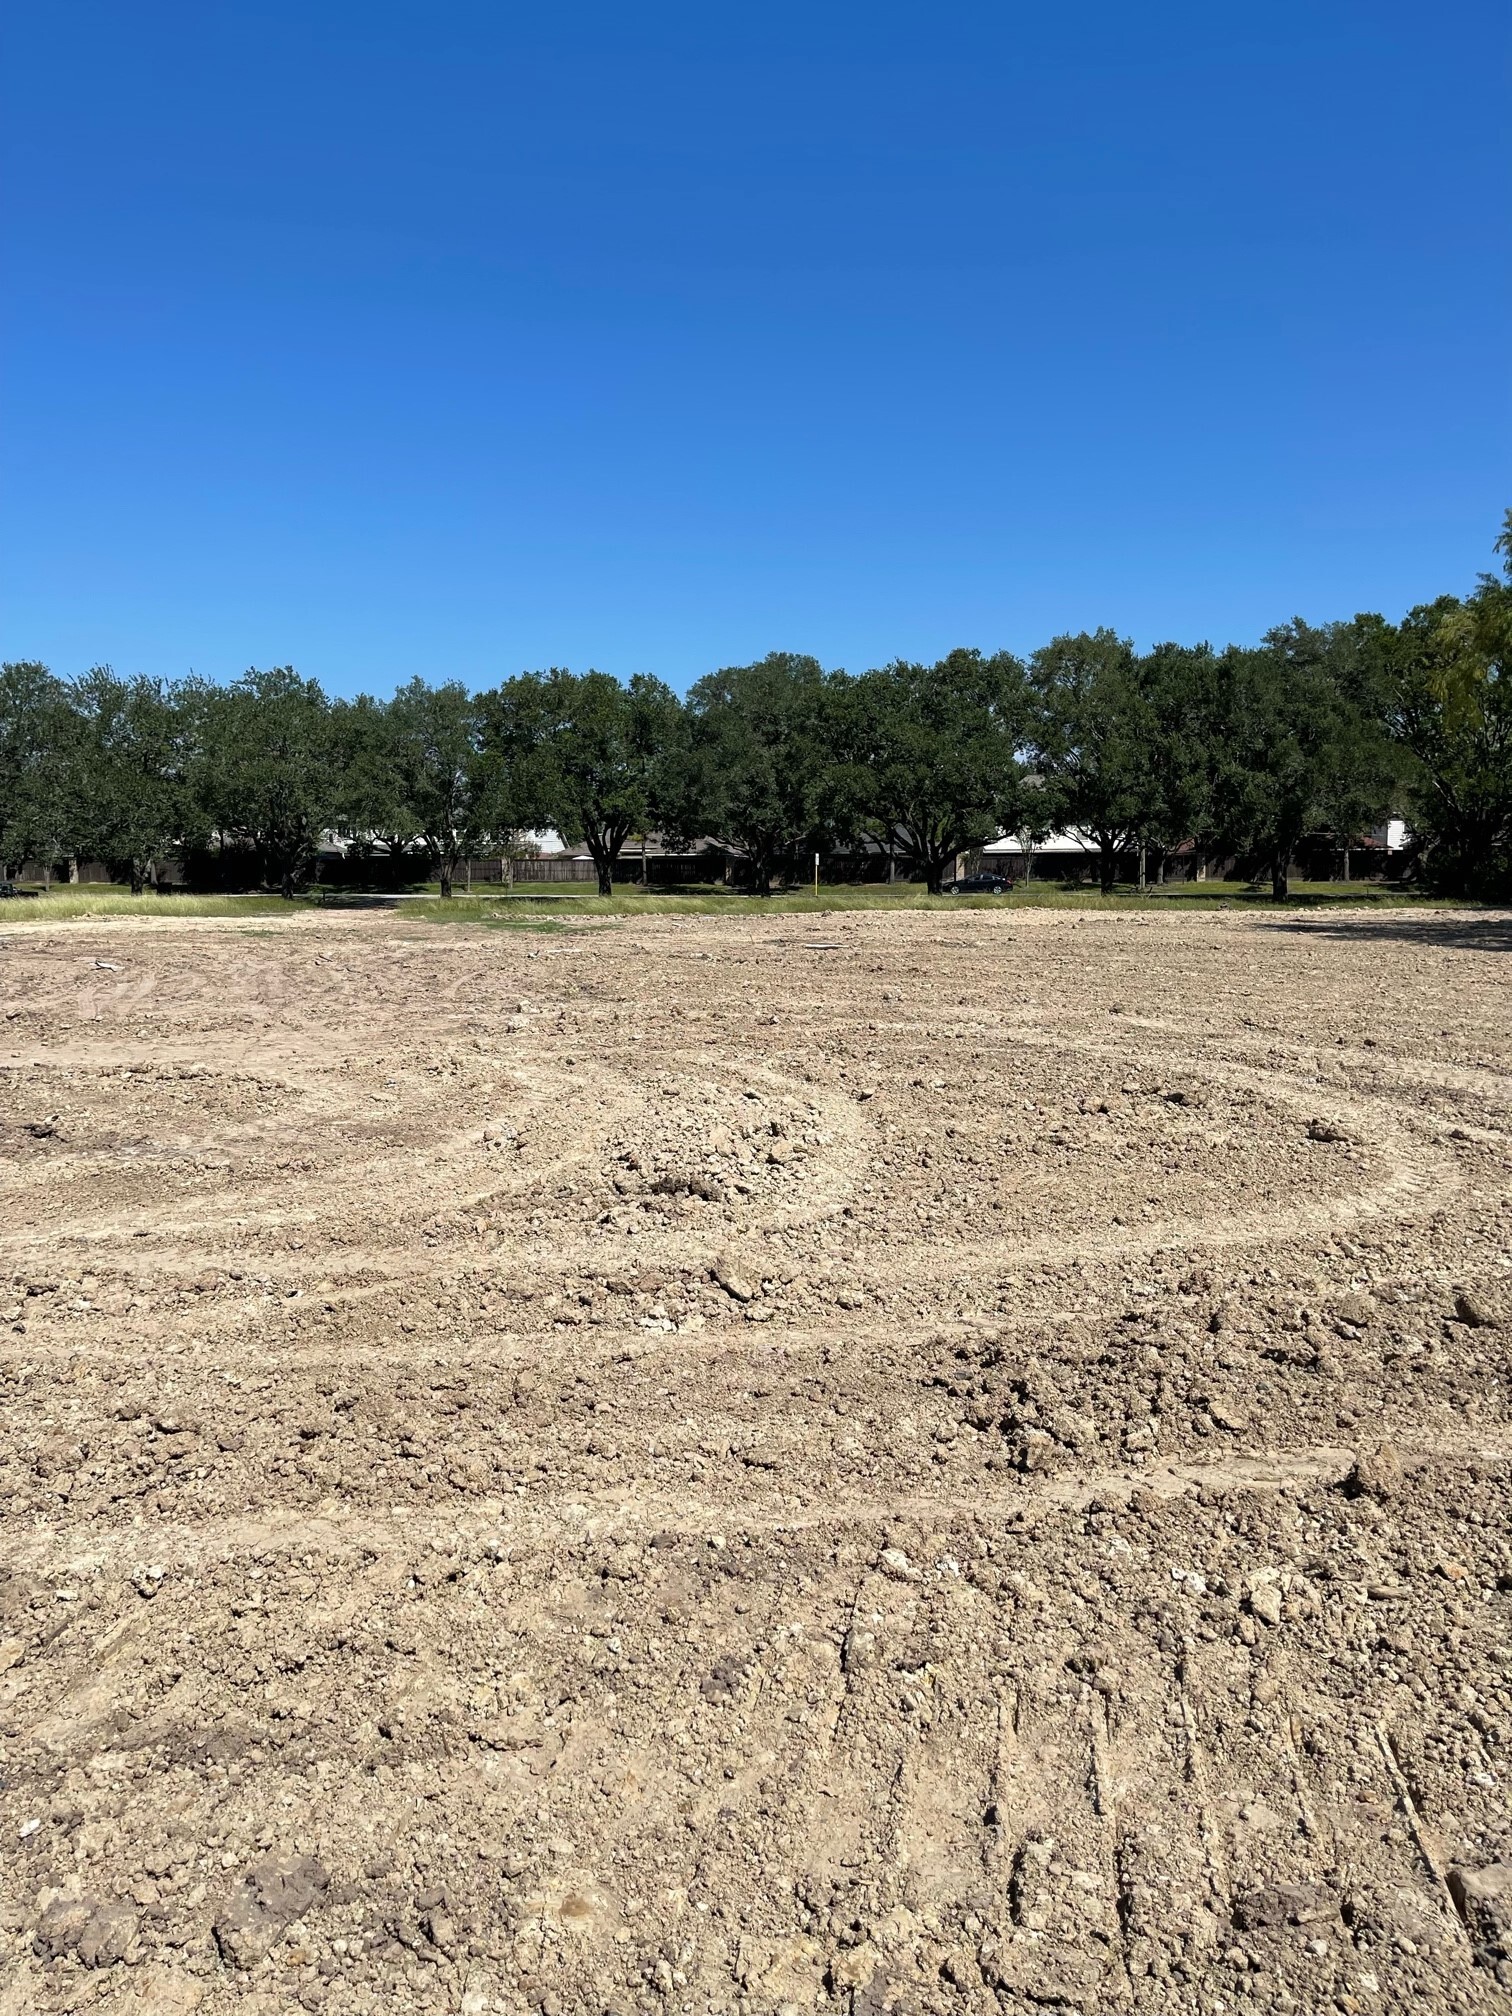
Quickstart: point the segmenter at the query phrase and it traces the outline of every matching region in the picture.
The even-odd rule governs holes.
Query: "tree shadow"
[[[1512,913],[1460,913],[1438,912],[1427,916],[1394,909],[1365,916],[1277,919],[1272,928],[1313,938],[1324,937],[1351,943],[1385,941],[1431,948],[1503,953],[1512,952]]]

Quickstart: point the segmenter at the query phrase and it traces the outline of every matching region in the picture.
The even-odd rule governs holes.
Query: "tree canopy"
[[[931,666],[901,660],[837,685],[835,748],[840,758],[834,796],[846,822],[917,871],[935,894],[956,856],[976,848],[1019,821],[1026,770],[1021,754],[1029,721],[1028,694],[1023,665],[1006,652],[987,657],[975,650],[957,649]]]
[[[837,777],[830,731],[833,713],[830,688],[817,658],[775,651],[754,664],[720,670],[695,683],[687,699],[688,730],[679,822],[686,831],[698,825],[746,856],[754,888],[765,893],[780,866],[823,844],[836,823]]]
[[[1079,829],[1093,844],[1104,890],[1132,855],[1162,863],[1179,850],[1242,862],[1284,897],[1298,852],[1331,842],[1341,852],[1390,813],[1411,826],[1414,871],[1428,888],[1484,895],[1512,894],[1512,511],[1495,543],[1500,569],[1391,621],[1376,613],[1316,625],[1294,617],[1251,646],[1161,643],[1144,652],[1109,626],[1058,635],[1028,659],[961,647],[932,662],[901,658],[856,674],[827,670],[812,656],[784,651],[706,674],[681,700],[658,678],[553,669],[519,674],[475,695],[459,681],[410,680],[391,697],[334,701],[290,666],[251,670],[225,687],[192,678],[170,682],[97,664],[69,682],[33,659],[0,664],[0,871],[35,862],[45,876],[73,857],[101,858],[139,890],[169,865],[205,857],[294,893],[332,833],[357,855],[412,863],[450,893],[459,864],[479,852],[517,852],[526,828],[550,828],[591,854],[601,893],[610,894],[627,844],[651,831],[683,847],[709,840],[738,858],[740,878],[759,892],[807,871],[813,852],[857,847],[938,889],[954,861],[1006,831],[1036,842],[1057,826]]]
[[[197,687],[190,701],[198,716],[196,784],[200,803],[212,829],[246,843],[267,879],[289,896],[307,874],[322,831],[334,824],[340,803],[336,739],[330,709],[318,684],[283,666],[266,671],[251,670],[228,688]]]
[[[535,823],[554,828],[568,843],[587,845],[596,870],[600,895],[612,895],[615,869],[627,840],[662,820],[666,753],[677,732],[678,701],[668,686],[646,675],[636,675],[627,686],[596,670],[579,676],[555,667],[543,678],[526,675],[508,682],[484,702],[498,775],[515,774],[517,794]]]
[[[76,762],[80,723],[66,685],[36,660],[0,664],[0,853],[6,873],[31,855],[46,860],[72,850],[72,827],[82,823]]]

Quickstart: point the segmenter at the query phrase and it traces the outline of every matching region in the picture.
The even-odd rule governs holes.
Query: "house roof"
[[[1032,852],[1037,856],[1052,854],[1096,855],[1099,851],[1097,842],[1081,829],[1072,828],[1054,833],[1033,847]],[[1002,856],[1021,856],[1027,851],[1020,836],[1016,834],[1004,834],[981,849],[984,854]]]

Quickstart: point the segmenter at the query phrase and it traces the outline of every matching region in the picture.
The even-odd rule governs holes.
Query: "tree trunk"
[[[292,900],[295,893],[294,873],[291,866],[284,869],[281,878],[281,894],[285,900]]]
[[[607,859],[600,858],[595,861],[597,875],[598,895],[602,898],[613,897],[613,866]]]
[[[1147,851],[1145,845],[1141,842],[1138,854],[1138,887],[1142,893],[1147,885]]]
[[[1100,888],[1103,895],[1111,894],[1115,885],[1116,859],[1113,847],[1110,842],[1102,842],[1100,846]]]
[[[1351,860],[1351,849],[1347,841],[1343,850],[1343,879],[1347,884],[1350,880]]]
[[[443,862],[439,865],[438,876],[441,899],[450,901],[453,891],[453,869],[450,863]]]
[[[1288,872],[1289,864],[1285,857],[1278,857],[1273,861],[1271,870],[1272,892],[1272,900],[1279,903],[1285,901],[1288,895]]]
[[[133,860],[130,870],[130,876],[131,892],[133,896],[141,896],[144,892],[145,875],[142,866]]]

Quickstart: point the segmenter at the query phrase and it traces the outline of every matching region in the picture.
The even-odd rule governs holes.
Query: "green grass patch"
[[[60,885],[0,902],[0,933],[11,926],[132,919],[287,917],[298,912],[375,910],[432,923],[554,932],[594,922],[661,917],[813,915],[868,911],[919,910],[948,912],[1062,908],[1098,913],[1234,907],[1266,912],[1341,908],[1478,907],[1372,883],[1294,882],[1285,905],[1274,904],[1267,885],[1218,881],[1171,883],[1140,890],[1120,883],[1106,898],[1093,886],[1046,881],[1020,885],[1009,896],[930,897],[921,884],[848,884],[781,890],[766,898],[745,895],[714,885],[649,894],[628,883],[611,898],[599,898],[594,884],[518,884],[513,891],[492,884],[442,900],[437,893],[398,897],[355,891],[311,891],[290,901],[266,892],[225,895],[133,895],[121,885]]]
[[[288,913],[312,907],[307,899],[286,900],[271,894],[205,895],[186,894],[133,896],[126,886],[98,884],[66,884],[41,892],[27,892],[0,902],[0,932],[12,926],[139,918],[167,921],[188,917],[241,917]]]
[[[1120,884],[1106,898],[1094,887],[1045,882],[1019,886],[1010,896],[930,896],[921,885],[821,885],[819,891],[792,889],[761,898],[713,888],[648,894],[631,886],[609,898],[599,898],[590,885],[548,885],[454,895],[453,899],[404,903],[402,911],[439,923],[537,923],[662,917],[812,915],[874,910],[980,911],[1001,912],[1029,908],[1062,908],[1096,912],[1240,907],[1268,912],[1348,907],[1393,908],[1439,907],[1443,901],[1370,883],[1293,883],[1286,903],[1275,904],[1266,885],[1208,881],[1137,888]]]

